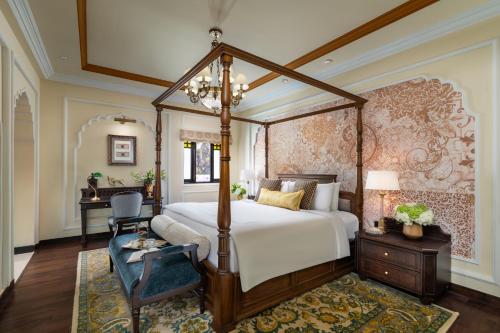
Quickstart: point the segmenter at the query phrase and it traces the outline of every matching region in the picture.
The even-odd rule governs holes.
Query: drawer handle
[[[385,271],[384,274],[387,275],[389,274],[388,271]]]
[[[388,252],[384,252],[384,256],[388,256],[389,255]]]

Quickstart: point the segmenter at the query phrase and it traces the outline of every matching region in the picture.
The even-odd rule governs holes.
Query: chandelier
[[[206,107],[213,110],[216,114],[221,108],[221,97],[222,87],[221,62],[219,57],[217,59],[202,71],[201,71],[199,76],[185,84],[185,92],[193,104],[200,102]],[[238,106],[241,100],[245,97],[245,93],[249,88],[247,84],[234,84],[234,79],[230,76],[231,89],[232,93],[231,98],[231,103],[234,107]],[[209,30],[209,35],[212,39],[211,47],[212,51],[220,42],[222,35],[222,29],[215,27]],[[211,85],[212,81],[215,83]]]

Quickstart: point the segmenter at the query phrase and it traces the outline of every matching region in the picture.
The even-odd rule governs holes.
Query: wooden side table
[[[424,226],[424,236],[418,240],[407,239],[402,233],[402,225],[391,218],[385,218],[385,224],[386,234],[379,236],[372,236],[363,231],[358,232],[356,238],[356,268],[361,279],[369,277],[387,284],[407,291],[419,296],[422,304],[429,304],[436,300],[447,288],[450,282],[451,274],[451,236],[443,232],[439,226]]]

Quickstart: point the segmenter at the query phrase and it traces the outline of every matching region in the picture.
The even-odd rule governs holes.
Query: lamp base
[[[385,233],[385,224],[384,217],[381,217],[378,222],[378,229],[380,229],[382,233]]]
[[[91,201],[98,201],[101,199],[99,197],[95,196],[91,198]]]

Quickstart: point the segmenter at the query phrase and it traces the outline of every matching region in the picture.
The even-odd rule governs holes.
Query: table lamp
[[[251,196],[250,190],[251,188],[249,183],[255,179],[255,175],[253,170],[251,169],[242,169],[240,172],[240,180],[245,181],[245,182],[247,185],[246,187],[248,192],[248,196]]]
[[[398,179],[398,173],[394,171],[368,171],[365,189],[370,190],[378,190],[380,198],[380,218],[378,227],[384,232],[384,197],[388,191],[394,191],[400,189]]]

